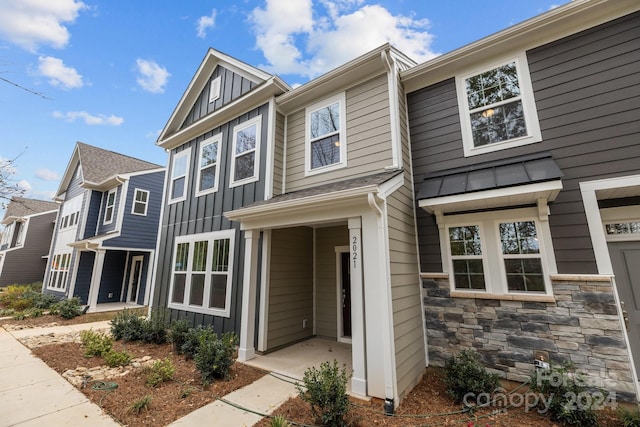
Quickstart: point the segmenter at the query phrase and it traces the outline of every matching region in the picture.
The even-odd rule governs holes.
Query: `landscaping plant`
[[[213,328],[209,325],[205,326],[200,325],[195,328],[189,328],[184,337],[184,341],[181,346],[181,350],[179,353],[183,354],[188,359],[194,359],[201,342],[213,340],[217,340],[217,335]]]
[[[148,410],[151,404],[152,398],[150,395],[146,395],[141,398],[135,400],[128,408],[129,412],[133,413],[137,415],[144,410]]]
[[[112,350],[113,340],[110,336],[88,329],[90,330],[84,330],[79,333],[84,351],[84,357],[91,357],[96,356],[103,357],[104,355]]]
[[[172,345],[175,351],[179,354],[183,354],[182,346],[183,346],[187,338],[187,335],[190,329],[189,322],[185,319],[173,321],[169,326],[168,331],[168,338]]]
[[[313,415],[324,426],[338,427],[344,425],[344,418],[350,409],[350,405],[347,395],[346,389],[348,378],[345,367],[339,368],[338,363],[334,358],[333,362],[322,362],[319,369],[312,367],[306,370],[303,377],[303,385],[296,385],[297,390],[301,399],[310,404]]]
[[[232,332],[228,332],[219,337],[214,333],[213,337],[207,337],[207,335],[201,335],[199,344],[196,352],[194,356],[196,367],[201,373],[202,379],[205,384],[211,383],[215,379],[223,379],[227,377],[230,368],[234,361],[235,345],[237,341],[236,335]]]
[[[640,427],[640,413],[637,409],[631,410],[623,407],[619,407],[618,412],[620,417],[622,421],[622,425],[625,427]]]
[[[65,319],[71,319],[80,315],[81,314],[81,309],[80,302],[78,297],[74,297],[62,300],[56,303],[57,311],[60,316]]]
[[[116,340],[133,341],[139,341],[160,344],[166,342],[167,336],[166,330],[167,326],[166,320],[167,316],[165,310],[153,310],[148,320],[132,311],[125,309],[114,317],[111,321],[111,333]]]
[[[163,382],[170,381],[174,376],[176,369],[172,361],[168,356],[164,359],[158,360],[154,362],[152,366],[148,368],[147,373],[147,384],[155,387],[157,385]]]
[[[458,355],[454,355],[446,361],[444,370],[446,375],[445,380],[447,391],[456,402],[460,403],[468,393],[473,393],[474,396],[484,393],[492,394],[499,385],[498,375],[489,373],[485,367],[480,362],[479,354],[472,350],[462,350]]]
[[[106,364],[110,367],[127,366],[133,357],[127,352],[125,351],[117,351],[112,349],[101,355],[104,359]]]

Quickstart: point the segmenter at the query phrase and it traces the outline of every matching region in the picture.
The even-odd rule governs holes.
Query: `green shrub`
[[[32,304],[34,308],[46,310],[49,309],[58,302],[58,299],[51,295],[46,294],[38,293],[36,297],[32,300]]]
[[[108,352],[112,351],[113,341],[111,337],[105,334],[93,331],[94,330],[85,330],[80,332],[81,341],[84,348],[84,357],[91,357],[95,356],[104,357]]]
[[[481,365],[478,354],[473,350],[462,350],[457,356],[453,356],[446,361],[444,370],[446,375],[445,380],[447,391],[457,403],[462,402],[466,394],[472,393],[476,396],[482,393],[493,393],[499,385],[498,376],[494,374],[489,373],[483,365]]]
[[[206,333],[202,335],[194,357],[196,367],[200,372],[204,383],[207,384],[211,382],[215,379],[225,378],[228,376],[229,370],[234,361],[235,345],[237,340],[236,335],[232,332],[223,334],[219,339],[215,333],[211,339]]]
[[[145,395],[144,397],[137,399],[128,407],[128,411],[137,415],[144,410],[149,410],[151,404],[152,398],[150,395]]]
[[[176,369],[170,357],[166,357],[165,359],[158,360],[153,363],[153,365],[148,368],[147,377],[147,385],[155,386],[163,382],[170,381],[173,377],[175,373]]]
[[[183,354],[182,346],[185,342],[190,328],[187,320],[183,319],[181,320],[177,320],[173,322],[169,325],[168,332],[168,338],[172,345],[175,351],[179,354]]]
[[[318,421],[324,426],[344,426],[344,418],[350,409],[350,404],[347,396],[346,389],[348,377],[344,366],[340,370],[336,359],[331,362],[322,362],[319,370],[313,367],[306,370],[303,377],[303,385],[296,385],[300,398],[311,405],[312,412]]]
[[[152,310],[148,319],[143,319],[143,332],[142,341],[149,343],[162,344],[167,341],[168,311],[163,309],[156,309]]]
[[[111,328],[111,333],[115,340],[133,341],[137,341],[141,340],[144,334],[144,323],[141,317],[129,310],[125,309],[117,314],[110,322]]]
[[[65,319],[69,319],[77,317],[81,314],[81,309],[80,302],[78,297],[74,297],[62,300],[56,303],[57,311],[60,316]]]
[[[271,420],[270,427],[291,427],[291,425],[286,419],[283,415],[276,415],[278,416],[274,416]]]
[[[211,326],[201,326],[201,325],[195,328],[190,328],[184,336],[184,342],[181,347],[181,353],[188,359],[193,359],[198,351],[199,346],[201,342],[211,340],[217,340],[217,335]]]
[[[600,390],[594,389],[590,391],[584,376],[577,372],[568,364],[561,367],[554,366],[548,369],[535,370],[530,379],[530,389],[534,392],[543,394],[548,405],[548,410],[551,418],[567,425],[577,425],[583,427],[597,426],[597,418],[593,404],[598,404],[599,399],[592,399],[592,393],[604,393]],[[588,398],[582,400],[583,396]]]
[[[25,310],[24,314],[29,318],[35,318],[43,316],[44,312],[44,309],[35,307],[32,307],[26,310]]]
[[[112,349],[101,355],[104,359],[106,364],[110,367],[124,366],[128,365],[132,358],[130,354],[125,351],[117,351]]]
[[[637,409],[631,410],[623,407],[619,407],[618,412],[619,416],[622,421],[622,425],[625,427],[640,427],[640,413]]]

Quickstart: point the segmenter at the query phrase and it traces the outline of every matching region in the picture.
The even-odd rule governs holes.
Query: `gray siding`
[[[313,330],[310,326],[313,321],[313,229],[306,227],[276,229],[272,231],[271,259],[269,285],[267,350],[271,350],[312,336]],[[302,326],[304,318],[308,320],[309,326],[304,330]]]
[[[315,275],[316,289],[315,295],[316,315],[315,319],[316,335],[328,337],[336,339],[337,333],[337,270],[335,246],[348,246],[349,242],[349,232],[346,226],[336,227],[320,228],[316,229]]]
[[[28,223],[21,226],[27,226],[26,233],[23,238],[23,245],[4,252],[4,261],[0,275],[0,287],[16,283],[24,284],[43,281],[46,264],[46,260],[50,247],[57,211],[29,217]]]
[[[273,191],[273,195],[279,195],[283,193],[284,173],[284,152],[285,130],[285,117],[280,113],[276,113],[275,133],[274,162]]]
[[[293,191],[335,181],[363,176],[383,171],[385,167],[392,165],[390,116],[389,111],[389,92],[386,73],[346,90],[346,103],[347,167],[333,171],[305,177],[305,109],[287,116],[286,167],[286,192]]]
[[[120,205],[122,201],[123,185],[119,185],[116,189],[116,193],[114,205],[114,209],[111,223],[106,224],[104,223],[106,206],[107,202],[107,198],[110,190],[103,192],[101,198],[101,208],[97,217],[97,221],[98,227],[95,235],[101,235],[116,230],[119,222],[120,209]]]
[[[99,218],[101,214],[102,193],[97,191],[91,191],[87,190],[87,195],[84,201],[83,210],[80,217],[84,219],[84,213],[86,210],[86,222],[84,226],[84,232],[82,237],[77,240],[85,239],[97,235],[97,226],[99,221],[101,222],[103,218]]]
[[[121,300],[121,294],[127,257],[127,253],[124,251],[107,251],[105,255],[104,264],[98,294],[97,303],[117,302]],[[108,297],[110,293],[112,297]]]
[[[78,267],[76,277],[76,282],[74,291],[75,295],[80,298],[82,304],[87,304],[93,269],[95,258],[95,252],[79,252],[79,256]],[[69,274],[71,275],[71,270]]]
[[[187,127],[194,122],[207,115],[212,113],[245,94],[255,87],[255,83],[221,66],[217,66],[214,70],[210,78],[185,120],[181,128]],[[212,103],[209,103],[209,93],[211,82],[220,75],[221,77],[220,98]]]
[[[549,151],[564,174],[562,191],[551,205],[550,225],[559,273],[576,274],[595,274],[597,270],[579,187],[579,182],[637,174],[640,157],[638,118],[640,114],[638,70],[640,66],[640,12],[531,50],[527,54],[543,141],[535,144],[464,158],[454,83],[451,79],[412,93],[408,97],[414,171],[417,185],[421,182],[422,174],[541,151]],[[442,271],[437,227],[433,218],[419,210],[418,219],[422,272]]]

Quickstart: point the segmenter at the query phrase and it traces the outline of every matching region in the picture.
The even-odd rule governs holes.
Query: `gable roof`
[[[75,148],[56,195],[57,197],[66,190],[78,165],[80,166],[82,175],[82,185],[89,188],[100,188],[108,184],[119,175],[163,168],[162,166],[132,157],[86,144],[78,141]]]
[[[16,219],[32,215],[50,211],[54,211],[58,209],[58,204],[54,202],[20,197],[12,197],[7,207],[2,223],[6,224]]]
[[[278,77],[272,75],[214,49],[210,48],[207,52],[195,74],[178,103],[168,121],[158,137],[157,144],[165,149],[169,149],[196,136],[203,126],[202,123],[213,117],[222,122],[236,113],[239,102],[235,101],[217,111],[206,116],[182,129],[181,127],[194,104],[202,92],[215,68],[219,65],[240,75],[256,84],[254,89],[244,96],[240,100],[253,98],[255,92],[262,93],[267,97],[291,90],[290,86]]]

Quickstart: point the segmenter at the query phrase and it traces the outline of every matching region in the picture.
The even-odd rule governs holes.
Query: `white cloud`
[[[40,45],[47,45],[57,48],[64,48],[69,41],[70,35],[66,25],[73,23],[81,10],[86,9],[86,5],[80,1],[72,0],[0,0],[0,36],[4,39],[34,53]]]
[[[64,113],[54,110],[53,115],[54,118],[62,119],[68,122],[74,122],[79,119],[84,121],[88,125],[103,125],[118,126],[125,122],[123,118],[112,115],[108,116],[103,114],[96,115],[92,115],[85,111],[72,111]]]
[[[49,169],[41,168],[35,171],[35,173],[36,177],[44,181],[56,181],[60,178],[58,173]]]
[[[83,87],[83,82],[82,77],[74,68],[65,66],[61,59],[48,56],[40,56],[38,59],[39,63],[38,70],[41,75],[49,78],[49,83],[55,87],[61,87],[65,89],[71,89]]]
[[[143,89],[151,93],[164,93],[164,88],[171,74],[163,67],[162,67],[155,62],[138,58],[136,61],[137,69],[139,75],[136,81]]]
[[[427,31],[429,23],[427,19],[417,19],[413,16],[392,15],[388,10],[379,5],[362,5],[364,0],[324,0],[314,3],[310,0],[296,1],[293,5],[287,0],[267,0],[265,8],[255,8],[250,17],[256,37],[256,44],[269,63],[262,68],[277,74],[300,74],[311,78],[336,67],[387,42],[388,42],[419,63],[438,55],[430,50],[432,35]]]
[[[204,39],[206,36],[206,31],[211,28],[215,28],[215,22],[217,13],[216,9],[213,9],[211,15],[207,16],[203,16],[198,19],[197,24],[197,36]]]
[[[24,180],[19,180],[17,183],[17,187],[22,190],[26,192],[29,192],[32,188],[31,184],[26,180],[22,179]]]

